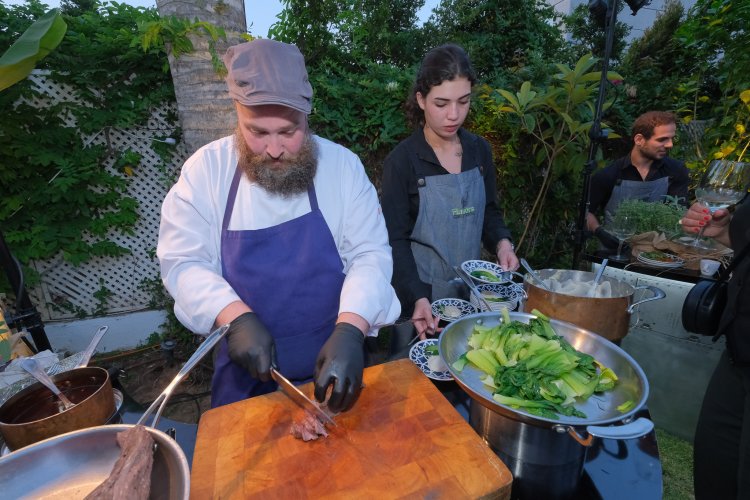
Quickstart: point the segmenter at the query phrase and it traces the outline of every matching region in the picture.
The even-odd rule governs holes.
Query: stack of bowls
[[[500,312],[502,308],[506,308],[510,311],[514,311],[517,307],[523,295],[523,287],[519,284],[511,282],[502,284],[481,284],[476,287],[486,301],[494,312]],[[482,312],[487,311],[486,305],[479,301],[472,293],[469,302]]]

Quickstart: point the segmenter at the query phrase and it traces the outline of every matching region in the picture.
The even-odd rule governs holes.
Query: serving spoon
[[[57,387],[53,381],[39,365],[35,359],[27,357],[21,360],[20,366],[37,380],[48,388],[59,398],[63,405],[63,409],[67,410],[75,406]]]
[[[588,294],[589,297],[594,297],[596,290],[601,279],[604,271],[608,263],[608,258],[604,258],[598,271],[595,277],[591,288]]]

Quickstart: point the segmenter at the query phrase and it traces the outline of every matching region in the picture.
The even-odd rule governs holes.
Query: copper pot
[[[549,317],[568,322],[600,335],[609,340],[618,343],[627,335],[630,324],[630,317],[636,306],[645,302],[665,298],[665,293],[655,286],[644,286],[634,287],[626,283],[610,277],[603,277],[601,282],[609,281],[613,295],[609,298],[601,298],[570,295],[547,290],[539,285],[527,274],[523,284],[528,296],[522,309],[528,313],[535,309]],[[582,271],[546,269],[537,272],[540,278],[546,280],[554,276],[559,281],[571,279],[580,282],[592,282],[595,277],[594,273]],[[652,292],[653,296],[634,302],[633,298],[635,290],[644,289]]]
[[[69,409],[61,411],[58,398],[45,386],[37,382],[19,392],[6,401],[0,408],[0,432],[10,450],[15,450],[44,439],[71,431],[105,424],[115,411],[115,401],[111,381],[107,370],[97,367],[84,367],[73,369],[51,377],[55,384],[75,405]]]

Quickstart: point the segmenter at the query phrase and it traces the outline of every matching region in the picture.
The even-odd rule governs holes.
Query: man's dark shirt
[[[639,172],[630,160],[630,153],[592,175],[590,191],[590,203],[589,212],[596,214],[603,213],[618,179],[630,181],[643,181]],[[689,172],[684,163],[665,156],[665,158],[652,162],[649,172],[645,181],[651,181],[666,177],[670,177],[667,195],[678,197],[681,204],[688,207],[688,188],[690,179]]]

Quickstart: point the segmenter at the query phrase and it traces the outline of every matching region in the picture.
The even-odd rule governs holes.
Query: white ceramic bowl
[[[511,311],[515,310],[523,296],[523,290],[522,285],[515,283],[507,283],[503,284],[482,284],[477,286],[478,290],[489,304],[492,311],[499,312],[504,307]],[[483,311],[487,310],[483,303],[476,298],[472,293],[470,299],[470,303],[475,306],[478,310]]]
[[[508,272],[506,272],[498,265],[491,262],[480,260],[470,260],[462,263],[461,267],[472,279],[475,283],[484,284],[498,284],[510,281],[512,275]]]
[[[468,315],[478,312],[476,307],[470,303],[464,300],[455,298],[445,298],[434,301],[431,305],[432,313],[443,321],[450,322],[454,321]]]

